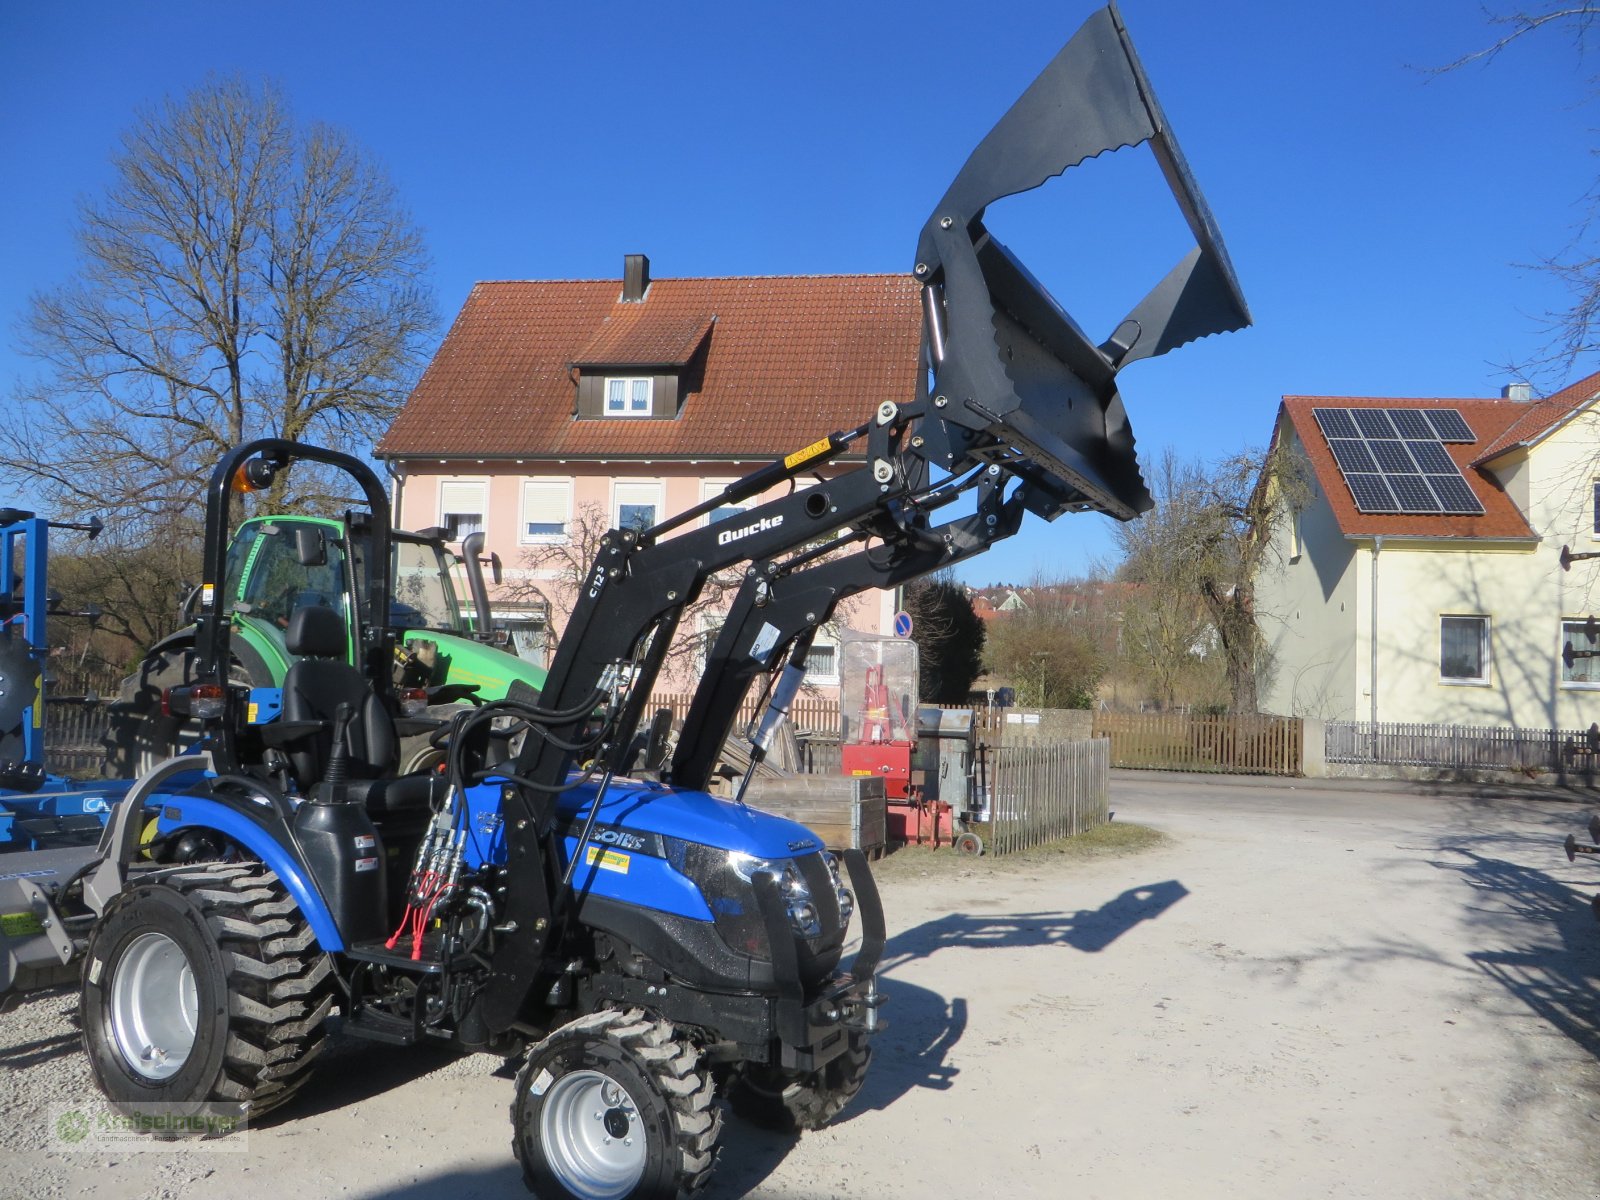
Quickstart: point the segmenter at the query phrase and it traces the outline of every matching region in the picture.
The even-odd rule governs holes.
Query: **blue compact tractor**
[[[831,1121],[862,1087],[881,1020],[876,975],[886,927],[872,875],[860,852],[830,853],[807,828],[706,791],[746,691],[759,686],[766,703],[753,754],[759,760],[798,689],[813,635],[846,596],[895,587],[979,553],[1035,516],[1090,510],[1129,520],[1150,507],[1116,381],[1121,367],[1250,319],[1217,233],[1113,7],[1095,14],[978,147],[923,226],[914,262],[925,315],[918,381],[849,428],[819,438],[651,528],[610,530],[588,569],[541,691],[523,687],[437,722],[406,713],[391,684],[397,626],[389,606],[389,513],[382,485],[359,460],[292,442],[265,439],[233,449],[211,476],[192,676],[162,692],[163,711],[201,731],[192,750],[157,764],[129,787],[90,864],[49,896],[48,919],[68,952],[82,951],[82,1036],[98,1083],[113,1103],[264,1113],[308,1083],[335,1008],[347,1034],[398,1046],[436,1041],[523,1059],[513,1105],[514,1144],[530,1188],[543,1197],[664,1197],[695,1189],[713,1168],[723,1103],[765,1124],[807,1130]],[[984,224],[985,207],[1111,149],[1150,146],[1195,240],[1191,251],[1102,342],[1091,340]],[[252,687],[229,674],[233,600],[224,586],[230,503],[243,485],[264,488],[303,459],[348,474],[366,509],[343,520],[371,531],[365,578],[353,600],[296,608],[284,633],[293,664],[277,687]],[[665,736],[670,713],[647,718],[651,692],[681,618],[714,574],[744,571],[676,742]],[[422,734],[434,740],[433,768],[401,772],[397,746]],[[343,549],[307,525],[295,552],[309,566]],[[736,527],[699,518],[749,501]],[[815,469],[847,454],[860,461],[821,480]]]

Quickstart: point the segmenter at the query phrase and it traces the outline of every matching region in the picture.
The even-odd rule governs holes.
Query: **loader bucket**
[[[1116,385],[1116,373],[1127,363],[1158,355],[1199,337],[1242,328],[1252,320],[1215,223],[1155,97],[1114,4],[1095,12],[976,148],[922,229],[914,274],[926,286],[924,346],[941,430],[933,434],[945,464],[954,472],[977,462],[1027,459],[1054,478],[1063,503],[1129,520],[1153,506],[1137,464],[1133,437]],[[1093,340],[983,223],[984,209],[997,200],[1029,190],[1103,152],[1148,144],[1193,235],[1195,246],[1100,343]]]

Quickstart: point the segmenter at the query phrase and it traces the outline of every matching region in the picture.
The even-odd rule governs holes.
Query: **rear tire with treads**
[[[331,965],[294,902],[273,873],[257,863],[213,863],[134,882],[113,900],[91,934],[85,959],[80,1014],[84,1048],[97,1082],[114,1107],[157,1104],[174,1117],[221,1110],[256,1117],[284,1103],[305,1083],[325,1040],[325,1019],[334,999]]]

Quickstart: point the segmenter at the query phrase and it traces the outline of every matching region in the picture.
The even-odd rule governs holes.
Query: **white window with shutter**
[[[837,643],[830,637],[820,632],[808,652],[805,663],[806,681],[815,684],[835,686],[839,683],[839,660]]]
[[[444,528],[447,541],[457,542],[474,532],[486,532],[486,509],[487,485],[485,481],[446,480],[440,484],[440,512],[439,525]]]
[[[567,541],[572,505],[572,483],[570,479],[543,478],[529,478],[523,482],[520,542],[524,544],[558,544]]]
[[[618,480],[613,483],[613,525],[617,528],[647,529],[664,519],[663,498],[663,485],[660,481]]]
[[[743,502],[720,505],[705,516],[705,523],[710,524],[739,517],[751,506],[748,500]],[[706,480],[701,483],[701,502],[709,501],[735,480]]]

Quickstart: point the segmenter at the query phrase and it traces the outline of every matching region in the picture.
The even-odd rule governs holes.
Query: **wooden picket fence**
[[[1111,765],[1120,767],[1283,775],[1301,774],[1303,725],[1299,719],[1259,715],[1225,716],[1198,716],[1189,714],[1096,712],[1093,727],[1094,735],[1110,740]]]
[[[106,750],[103,742],[109,723],[107,704],[52,700],[48,704],[45,738],[46,769],[51,773],[82,779],[102,778],[106,765]]]
[[[1000,746],[987,751],[983,774],[987,777],[989,805],[986,841],[991,853],[1003,854],[1086,832],[1108,821],[1109,770],[1111,763],[1111,742],[1103,737],[1033,746]]]
[[[838,738],[840,726],[840,708],[837,699],[801,696],[796,698],[790,709],[790,724],[798,732],[813,732],[829,737]],[[687,715],[693,696],[689,693],[655,693],[646,711],[647,717],[662,707],[671,709],[675,721],[682,721]],[[753,692],[744,701],[740,709],[738,729],[755,719],[758,714],[758,695]]]

